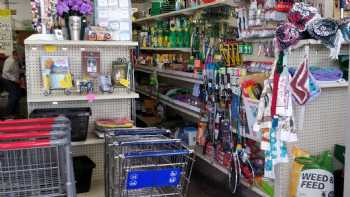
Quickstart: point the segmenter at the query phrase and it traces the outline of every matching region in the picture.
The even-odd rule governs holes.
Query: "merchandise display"
[[[346,196],[347,170],[345,148],[349,142],[347,138],[348,88],[350,37],[350,5],[344,0],[334,1],[292,0],[65,0],[31,0],[30,8],[32,15],[31,26],[34,31],[25,38],[18,29],[19,19],[12,15],[22,16],[19,10],[0,10],[0,16],[12,20],[15,31],[10,34],[0,30],[0,35],[13,35],[13,62],[24,68],[26,84],[26,116],[31,119],[16,119],[17,115],[3,118],[12,120],[0,121],[0,196],[33,197],[37,196],[100,197],[164,196],[185,197],[211,196],[320,197]],[[197,179],[210,180],[209,186],[204,189]],[[20,43],[24,46],[26,60],[20,60],[21,50]],[[10,9],[10,1],[4,1]],[[4,29],[8,30],[8,20]]]
[[[243,184],[263,196],[285,196],[288,192],[287,181],[283,177],[287,174],[276,170],[281,168],[279,164],[292,162],[288,157],[289,150],[287,143],[297,143],[303,145],[305,139],[312,140],[304,134],[306,127],[315,133],[315,128],[310,129],[310,124],[318,124],[305,119],[308,106],[324,96],[323,88],[339,84],[339,87],[347,87],[347,82],[343,77],[347,74],[336,63],[339,54],[344,53],[344,39],[347,35],[344,24],[347,19],[337,20],[323,17],[319,8],[310,4],[291,1],[258,1],[252,0],[246,5],[238,6],[232,10],[228,8],[216,8],[201,10],[185,17],[174,15],[162,16],[160,12],[144,19],[137,19],[138,39],[141,45],[136,72],[136,79],[139,84],[137,91],[186,116],[190,116],[198,121],[195,153],[228,175],[231,191],[236,192],[239,184]],[[182,24],[189,24],[190,38],[190,50],[177,50],[188,46],[177,42],[179,37],[184,35]],[[237,27],[236,31],[228,31],[223,34],[220,28],[230,29],[222,19],[230,19],[231,13],[236,17]],[[188,134],[180,129],[177,136],[181,136],[185,142],[189,143]],[[158,14],[162,17],[160,22],[152,19]],[[335,59],[322,62],[316,58]],[[157,78],[155,86],[150,85]],[[255,152],[250,147],[253,143]],[[216,13],[215,10],[220,10],[221,14]]]

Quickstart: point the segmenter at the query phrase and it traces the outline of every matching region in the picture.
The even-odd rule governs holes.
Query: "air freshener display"
[[[100,75],[99,78],[99,83],[100,91],[103,93],[111,93],[113,92],[113,88],[111,78],[111,76],[107,75]]]
[[[126,59],[124,58],[120,58],[115,61],[112,62],[112,82],[114,86],[123,86],[125,80],[128,80],[127,72],[128,70],[128,63]]]
[[[41,69],[44,95],[48,95],[52,92],[50,91],[53,90],[64,89],[66,94],[71,94],[70,90],[73,86],[73,80],[69,65],[68,58],[67,56],[42,56],[41,59]]]
[[[76,85],[78,92],[82,95],[92,94],[94,90],[94,84],[92,80],[77,80]]]
[[[83,51],[81,57],[82,55],[82,68],[84,75],[84,77],[91,77],[95,78],[99,75],[100,71],[100,52]]]

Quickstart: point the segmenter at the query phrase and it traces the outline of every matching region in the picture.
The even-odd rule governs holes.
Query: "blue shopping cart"
[[[122,129],[106,133],[106,183],[106,196],[110,197],[153,196],[186,196],[188,189],[192,169],[194,161],[193,151],[184,146],[179,139],[173,139],[166,137],[167,131],[152,128],[146,129]]]

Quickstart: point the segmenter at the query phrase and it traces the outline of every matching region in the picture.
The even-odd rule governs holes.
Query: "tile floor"
[[[208,178],[196,173],[195,172],[191,182],[189,190],[188,197],[243,197],[253,197],[257,196],[246,189],[242,187],[240,191],[236,194],[235,195],[231,194],[228,190],[218,183],[214,182]],[[91,192],[86,193],[78,194],[78,197],[104,197],[104,186],[103,181],[97,181],[92,183],[92,187],[90,191]]]
[[[248,189],[243,186],[239,187],[239,192],[232,194],[225,186],[227,183],[227,176],[218,170],[214,168],[206,162],[199,159],[197,159],[194,168],[192,175],[191,180],[188,197],[259,197],[257,194]],[[104,197],[104,185],[103,181],[97,181],[92,183],[92,187],[90,192],[86,193],[78,194],[78,197]]]

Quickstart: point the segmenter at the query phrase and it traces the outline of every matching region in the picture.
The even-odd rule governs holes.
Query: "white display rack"
[[[192,15],[198,11],[203,9],[221,6],[224,5],[229,5],[232,7],[238,7],[242,4],[238,3],[235,3],[231,0],[216,0],[215,2],[204,4],[202,4],[196,7],[192,8],[190,8],[182,9],[178,11],[174,11],[158,15],[144,18],[138,19],[133,22],[136,24],[140,24],[148,22],[153,22],[151,21],[159,20],[171,17],[183,15]]]
[[[24,42],[24,44],[29,45],[46,45],[65,46],[70,46],[74,45],[79,46],[89,46],[87,47],[96,46],[101,46],[105,47],[109,46],[113,47],[120,46],[127,46],[134,47],[138,46],[138,42],[130,41],[88,41],[84,40],[80,41],[66,40],[55,40],[41,39],[39,35],[34,35],[27,38]]]
[[[177,51],[181,52],[190,53],[193,51],[192,48],[162,48],[146,47],[141,47],[140,50],[158,51]]]
[[[105,140],[100,138],[96,138],[98,137],[94,134],[93,133],[89,133],[86,140],[85,141],[81,141],[73,142],[70,144],[73,146],[78,146],[89,145],[104,144]]]
[[[157,96],[146,92],[140,89],[136,89],[136,91],[147,96],[155,99],[159,99],[160,102],[171,108],[188,115],[195,118],[196,119],[200,119],[200,108],[196,107],[186,103],[176,100],[173,99],[165,95],[160,94]]]
[[[58,108],[72,108],[89,107],[92,114],[89,119],[88,132],[88,136],[86,141],[78,142],[72,142],[72,152],[74,156],[85,155],[96,163],[96,167],[93,173],[93,180],[99,180],[104,178],[104,150],[103,139],[96,138],[92,132],[94,131],[95,120],[99,119],[118,118],[125,117],[131,119],[132,113],[133,99],[140,97],[137,93],[125,88],[115,88],[113,93],[109,94],[99,92],[99,83],[97,78],[93,78],[95,98],[86,98],[88,96],[80,95],[76,92],[76,88],[72,88],[72,95],[64,95],[63,90],[52,90],[50,96],[43,96],[43,90],[41,68],[41,56],[68,56],[70,71],[76,80],[83,79],[82,58],[82,51],[100,52],[100,74],[112,75],[112,62],[120,58],[130,59],[130,54],[129,50],[137,46],[137,42],[125,41],[54,41],[50,35],[37,35],[31,36],[25,40],[26,70],[28,113],[29,114],[35,109]]]
[[[156,71],[158,75],[159,76],[163,77],[170,78],[174,79],[188,82],[193,83],[203,84],[204,82],[202,78],[197,77],[192,73],[167,69],[161,69],[154,67],[150,66],[138,65],[136,67],[135,65],[135,70],[138,71],[148,73],[152,73]]]
[[[348,87],[349,85],[350,84],[346,81],[342,81],[344,80],[340,81],[317,81],[317,85],[318,84],[320,88],[333,88]]]
[[[89,98],[85,95],[75,94],[73,93],[72,95],[68,95],[42,96],[38,95],[32,96],[27,98],[28,102],[34,103],[47,102],[56,102],[75,101],[84,101],[89,102]],[[110,93],[100,94],[96,94],[94,100],[93,98],[92,102],[99,100],[105,100],[124,99],[128,99],[139,98],[139,96],[137,93],[129,91],[130,92],[125,92],[121,93],[121,92],[114,93],[108,94]]]
[[[215,161],[214,158],[210,158],[207,156],[202,154],[202,151],[200,146],[195,146],[194,150],[194,154],[201,159],[205,161],[212,166],[220,171],[226,175],[229,175],[229,170]],[[250,189],[254,192],[260,196],[265,197],[270,197],[258,187],[253,185],[248,184],[247,182],[242,179],[240,181],[241,184]]]

